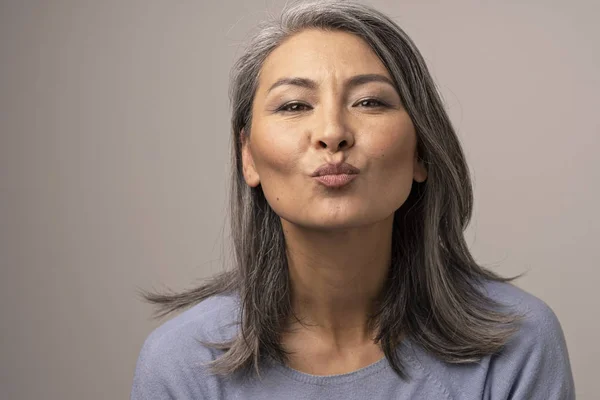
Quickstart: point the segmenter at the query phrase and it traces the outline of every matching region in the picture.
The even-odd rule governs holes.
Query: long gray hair
[[[260,186],[254,188],[247,185],[242,174],[241,135],[250,135],[251,110],[261,68],[267,56],[287,38],[305,29],[340,30],[354,34],[366,41],[388,69],[417,133],[417,151],[428,171],[428,179],[422,183],[415,182],[405,203],[395,212],[392,237],[392,262],[385,287],[377,304],[377,311],[368,321],[377,334],[376,338],[395,372],[401,377],[407,377],[396,348],[404,335],[442,360],[452,363],[469,363],[498,351],[518,328],[517,323],[523,316],[507,313],[477,288],[485,280],[508,282],[518,277],[504,278],[476,264],[465,242],[464,233],[471,217],[473,201],[469,172],[460,144],[421,54],[406,33],[390,18],[369,6],[348,1],[321,1],[295,3],[286,7],[280,16],[262,24],[232,69],[230,93],[232,105],[232,171],[230,191],[230,213],[234,268],[212,277],[199,287],[179,293],[162,294],[142,292],[145,300],[158,305],[157,318],[191,306],[208,297],[219,294],[235,294],[240,298],[239,334],[227,343],[207,343],[225,352],[210,364],[211,372],[222,375],[254,369],[260,377],[259,365],[265,355],[285,364],[289,355],[281,345],[280,339],[292,314],[285,242],[280,219],[268,204]]]

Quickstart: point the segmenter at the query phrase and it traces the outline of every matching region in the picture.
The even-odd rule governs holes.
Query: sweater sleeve
[[[162,324],[149,334],[142,346],[136,364],[130,398],[132,400],[188,400],[218,399],[223,398],[224,380],[210,372],[209,364],[223,354],[222,350],[215,349],[202,343],[207,342],[221,343],[228,342],[237,332],[237,297],[229,296],[213,296],[206,299]]]
[[[575,394],[574,383],[564,334],[560,324],[555,314],[549,306],[541,300],[536,299],[527,305],[527,313],[519,331],[507,344],[502,352],[495,357],[488,373],[486,392],[490,400],[575,400]]]
[[[160,358],[157,349],[157,345],[150,336],[144,343],[141,350],[137,361],[131,393],[130,400],[172,400],[174,398],[167,384],[168,379],[165,374],[168,369],[165,358]]]
[[[130,396],[131,400],[176,400],[190,399],[199,400],[221,398],[221,389],[219,381],[216,377],[208,374],[206,363],[214,359],[212,351],[198,342],[194,336],[178,327],[167,331],[162,329],[151,333],[142,346],[137,362]]]

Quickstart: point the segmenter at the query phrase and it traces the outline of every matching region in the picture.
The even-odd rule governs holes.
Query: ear
[[[240,136],[239,138],[241,146],[242,160],[242,165],[244,178],[246,182],[249,186],[254,187],[258,186],[260,182],[260,178],[256,169],[254,161],[250,147],[250,138],[246,136],[244,128],[240,132]]]
[[[427,170],[423,161],[418,155],[417,151],[415,151],[413,170],[413,178],[416,182],[420,183],[424,182],[427,178],[427,174],[428,176]]]

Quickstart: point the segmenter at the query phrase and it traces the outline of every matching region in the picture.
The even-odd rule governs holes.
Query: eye
[[[368,98],[370,99],[364,99],[355,104],[361,106],[368,108],[374,108],[386,106],[386,104],[378,100],[373,98]]]
[[[292,102],[285,104],[276,111],[281,112],[294,112],[303,111],[306,109],[310,109],[310,106],[307,105],[302,103],[296,102]]]

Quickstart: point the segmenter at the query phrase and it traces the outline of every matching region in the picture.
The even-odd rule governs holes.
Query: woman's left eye
[[[382,102],[376,99],[365,99],[360,101],[356,104],[358,105],[369,108],[372,108],[385,106],[386,105]]]

